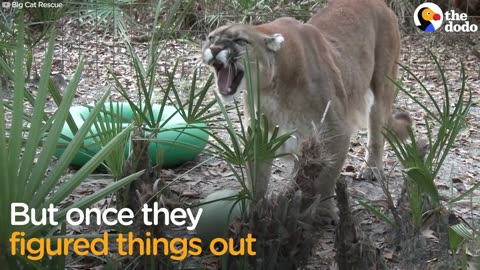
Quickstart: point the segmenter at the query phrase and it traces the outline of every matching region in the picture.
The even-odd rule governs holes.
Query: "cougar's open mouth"
[[[234,64],[230,63],[226,65],[220,61],[214,61],[210,64],[215,68],[217,80],[217,85],[220,93],[225,96],[231,95],[235,94],[243,78],[244,72],[240,69]]]

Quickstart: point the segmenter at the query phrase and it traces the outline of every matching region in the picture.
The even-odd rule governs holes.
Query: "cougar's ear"
[[[268,49],[274,52],[278,51],[282,46],[283,41],[284,43],[284,38],[282,34],[277,33],[270,36],[269,36],[265,38],[265,42],[267,49]]]

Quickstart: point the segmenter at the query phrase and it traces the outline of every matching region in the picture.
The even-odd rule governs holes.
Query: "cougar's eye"
[[[238,38],[233,41],[241,46],[243,46],[250,43],[245,39],[241,38]]]
[[[213,40],[213,36],[208,36],[208,40],[211,41]]]

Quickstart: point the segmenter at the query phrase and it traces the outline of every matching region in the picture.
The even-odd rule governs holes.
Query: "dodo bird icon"
[[[441,20],[441,14],[437,13],[434,12],[431,8],[427,7],[422,7],[417,14],[420,25],[417,26],[422,30],[426,32],[434,32],[436,29],[435,24],[434,26],[433,21],[437,21]]]

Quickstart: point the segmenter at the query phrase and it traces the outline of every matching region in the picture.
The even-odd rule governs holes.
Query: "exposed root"
[[[422,213],[426,213],[422,218],[422,223],[421,227],[416,226],[413,220],[410,206],[408,202],[408,192],[404,186],[396,208],[401,220],[401,225],[394,230],[395,239],[393,239],[393,245],[396,246],[398,252],[401,259],[399,263],[402,268],[409,269],[454,269],[454,263],[452,258],[449,254],[449,241],[448,236],[449,218],[451,215],[446,209],[442,208],[433,209],[431,205],[425,203]],[[428,202],[428,199],[424,198],[424,202]],[[424,258],[432,258],[432,260],[427,260]]]
[[[301,190],[303,194],[303,201],[306,207],[314,201],[318,196],[315,185],[315,181],[321,181],[322,179],[316,179],[320,171],[324,170],[332,166],[335,161],[332,156],[325,152],[324,141],[323,142],[321,132],[317,130],[315,126],[313,126],[314,130],[313,135],[303,142],[300,148],[299,165],[299,169],[294,182],[295,185],[294,190]]]
[[[320,171],[330,166],[333,161],[330,156],[323,152],[323,144],[319,132],[314,132],[314,136],[310,137],[302,143],[299,159],[299,170],[295,180],[294,186],[289,188],[281,194],[276,195],[272,194],[266,197],[253,206],[250,213],[250,221],[244,226],[241,234],[234,237],[244,237],[250,231],[257,240],[255,247],[256,256],[248,258],[249,267],[256,269],[274,269],[287,270],[305,267],[315,245],[322,235],[323,223],[322,217],[330,213],[330,209],[326,210],[320,202],[326,198],[321,198],[317,192],[315,186]],[[238,269],[241,264],[242,258],[233,262],[228,269]]]
[[[342,178],[337,181],[336,191],[337,201],[340,215],[340,220],[336,232],[335,246],[336,248],[336,260],[339,270],[387,269],[382,255],[366,233],[358,226],[353,217],[350,208],[349,197],[346,180]]]
[[[148,149],[150,142],[145,136],[144,130],[139,127],[134,131],[132,138],[132,151],[123,168],[124,175],[129,175],[141,170],[145,170],[145,173],[120,192],[119,201],[121,207],[127,207],[131,209],[136,213],[140,212],[144,204],[148,204],[151,208],[155,202],[158,202],[158,207],[170,209],[183,206],[180,202],[180,198],[177,196],[166,187],[164,182],[161,178],[158,170],[152,167],[152,163],[148,154]],[[135,259],[130,262],[134,265],[133,269],[174,269],[170,259],[166,256],[162,256],[164,251],[159,250],[159,256],[141,256],[141,260]],[[167,236],[168,227],[160,226],[148,226],[143,223],[143,218],[138,218],[136,224],[134,224],[134,237],[146,240],[148,238],[159,238]],[[141,255],[138,249],[139,245],[134,245],[134,258]],[[149,221],[153,219],[153,213],[150,213]]]

